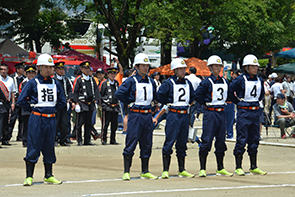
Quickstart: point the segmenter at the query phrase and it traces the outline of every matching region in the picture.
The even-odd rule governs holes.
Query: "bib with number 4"
[[[248,81],[245,75],[243,75],[245,82],[245,92],[244,101],[249,102],[255,102],[259,101],[259,99],[261,92],[261,82],[257,76],[257,81]]]
[[[138,105],[150,105],[152,100],[153,100],[153,88],[152,84],[149,77],[148,79],[150,83],[138,83],[137,79],[134,77],[133,77],[136,83],[136,97],[135,104]]]
[[[173,106],[188,106],[189,104],[190,94],[190,90],[189,85],[186,79],[186,84],[176,84],[172,78],[171,81],[173,84]]]
[[[212,102],[207,104],[208,105],[225,105],[226,100],[227,98],[228,86],[224,78],[221,79],[223,79],[223,83],[222,84],[218,83],[218,84],[213,83],[213,82],[211,78],[208,78],[212,85]]]
[[[53,82],[52,84],[40,84],[39,80],[36,77],[35,80],[37,83],[38,102],[35,106],[36,107],[54,107],[56,103],[57,99],[57,92],[56,85],[54,79],[53,80],[52,78]]]

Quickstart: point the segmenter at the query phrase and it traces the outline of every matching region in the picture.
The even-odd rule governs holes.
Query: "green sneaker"
[[[31,177],[27,177],[24,182],[23,185],[24,186],[31,186],[33,181],[33,178]]]
[[[191,174],[186,171],[181,171],[183,172],[179,172],[178,177],[187,178],[193,178],[196,176],[193,174]]]
[[[245,174],[242,168],[239,168],[235,170],[235,174],[239,176],[245,176]]]
[[[48,178],[44,178],[44,184],[62,184],[62,181],[57,180],[55,177],[52,176]]]
[[[216,175],[221,176],[233,176],[233,173],[231,173],[224,169],[220,170],[218,171],[217,169],[216,174]]]
[[[130,181],[130,173],[127,172],[123,174],[122,179],[122,180],[126,181]]]
[[[145,173],[143,174],[142,172],[141,174],[141,179],[142,179],[157,180],[158,178],[158,177],[154,175],[149,172]]]
[[[263,171],[258,168],[256,168],[252,170],[250,168],[250,173],[252,173],[254,175],[266,175],[267,173],[268,172]]]
[[[206,177],[206,171],[204,170],[200,170],[199,175],[199,177]]]
[[[163,179],[168,179],[169,177],[169,172],[167,171],[163,171],[162,176]]]

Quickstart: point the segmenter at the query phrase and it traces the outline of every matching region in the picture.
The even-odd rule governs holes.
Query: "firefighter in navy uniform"
[[[200,168],[199,177],[206,177],[206,163],[208,154],[211,149],[213,138],[215,137],[215,153],[217,164],[217,168],[216,175],[227,176],[233,176],[233,174],[224,169],[223,161],[225,153],[227,149],[225,142],[226,122],[224,109],[228,95],[228,84],[227,80],[219,76],[219,74],[223,65],[222,61],[220,57],[216,55],[213,55],[208,58],[207,66],[212,74],[200,83],[200,84],[196,91],[196,101],[201,104],[205,106],[205,109],[203,117],[203,130],[201,138],[202,142],[200,146],[199,153]]]
[[[245,149],[246,144],[248,144],[247,150],[250,158],[250,173],[255,174],[261,174],[265,175],[267,172],[260,170],[257,166],[257,151],[259,143],[260,132],[259,111],[259,101],[263,100],[264,94],[264,88],[263,79],[257,76],[259,65],[257,57],[251,54],[244,56],[243,65],[244,73],[239,76],[234,80],[232,82],[229,87],[229,99],[236,104],[238,109],[237,114],[237,121],[236,125],[237,137],[236,144],[234,150],[234,154],[236,162],[236,168],[235,173],[240,176],[244,176],[245,174],[242,168],[242,162],[243,156]]]
[[[52,174],[52,164],[56,162],[55,149],[55,135],[56,123],[55,112],[66,105],[66,102],[62,88],[58,81],[54,80],[50,76],[54,74],[54,67],[53,58],[47,54],[41,54],[38,58],[37,62],[40,72],[38,76],[30,80],[24,87],[17,102],[19,105],[27,111],[31,111],[28,126],[27,151],[26,156],[24,159],[26,163],[26,171],[27,177],[22,185],[27,186],[31,186],[33,179],[33,174],[35,165],[39,158],[41,152],[42,152],[45,171],[44,183],[53,184],[60,184],[63,182],[56,179]]]
[[[102,82],[101,85],[100,90],[101,96],[102,118],[102,135],[101,139],[102,145],[106,145],[107,139],[107,131],[109,124],[110,123],[111,123],[111,127],[110,144],[117,145],[116,138],[116,132],[118,125],[118,113],[120,110],[120,106],[116,97],[115,94],[119,86],[119,82],[114,79],[118,70],[117,68],[111,67],[113,68],[108,68],[107,71],[108,79]]]
[[[21,108],[21,113],[23,120],[23,136],[22,134],[23,140],[22,138],[23,147],[27,147],[27,135],[29,119],[31,112],[29,111],[24,110],[24,108]],[[19,92],[21,95],[21,92],[24,87],[27,83],[28,81],[35,77],[37,73],[36,72],[36,67],[32,65],[29,65],[25,67],[26,77],[21,83],[19,88]]]
[[[75,104],[75,110],[77,113],[77,129],[76,127],[77,133],[77,138],[78,146],[82,146],[82,127],[85,123],[84,136],[84,145],[95,145],[91,141],[92,114],[94,109],[96,111],[95,103],[101,98],[100,93],[97,85],[93,77],[89,76],[90,70],[90,61],[85,61],[80,64],[80,68],[83,74],[77,78],[73,93],[73,99],[72,99]]]
[[[19,123],[18,126],[18,134],[16,140],[18,141],[22,141],[22,126],[23,120],[21,114],[21,107],[18,105],[16,105],[14,110],[11,113],[11,115],[9,123],[9,129],[10,137],[12,137],[12,135],[15,123],[17,118]],[[9,76],[13,78],[13,80],[15,87],[16,92],[15,93],[15,100],[16,102],[19,96],[19,86],[21,82],[25,79],[24,72],[25,62],[21,62],[14,65],[16,72]]]
[[[157,101],[160,103],[165,105],[157,116],[154,121],[156,123],[161,115],[163,114],[169,109],[166,120],[165,133],[165,141],[162,149],[163,169],[162,178],[166,179],[169,178],[169,168],[171,159],[171,155],[173,152],[172,148],[175,142],[176,154],[178,162],[179,171],[178,176],[188,178],[193,178],[195,175],[188,173],[185,169],[185,158],[186,154],[188,137],[189,125],[189,117],[188,110],[189,106],[194,100],[194,90],[192,85],[190,81],[185,78],[185,69],[187,66],[182,58],[177,58],[171,61],[171,68],[175,73],[175,75],[166,80],[160,87],[157,93]]]
[[[115,94],[116,97],[125,105],[130,105],[130,111],[128,119],[128,125],[124,151],[123,150],[124,162],[124,173],[121,179],[128,181],[130,180],[130,168],[132,163],[132,159],[136,146],[139,141],[141,164],[142,171],[141,174],[141,179],[152,179],[154,180],[158,178],[149,172],[149,159],[151,155],[152,147],[152,138],[153,126],[151,110],[151,102],[156,99],[156,85],[153,79],[147,76],[148,70],[149,70],[150,62],[147,55],[143,53],[140,53],[135,56],[134,62],[134,66],[136,70],[136,74],[130,77],[124,81]]]
[[[70,101],[72,93],[72,85],[70,81],[65,75],[65,68],[64,66],[65,62],[58,62],[56,63],[55,64],[55,73],[53,78],[60,83],[64,92],[67,103],[67,105],[60,109],[56,112],[56,121],[57,119],[56,126],[56,135],[55,140],[56,140],[55,144],[57,145],[58,143],[62,146],[70,146],[67,142],[68,128],[68,114],[67,110],[71,107],[72,107]]]

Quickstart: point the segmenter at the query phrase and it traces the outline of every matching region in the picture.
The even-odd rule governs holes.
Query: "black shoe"
[[[55,142],[55,147],[58,147],[58,142]]]
[[[104,141],[102,141],[102,145],[106,145],[106,142]]]
[[[2,141],[2,145],[11,146],[11,144],[7,141]]]
[[[119,143],[118,144],[115,140],[115,142],[110,142],[110,144],[114,145],[118,145]]]
[[[70,146],[67,142],[63,142],[59,144],[62,146]]]
[[[69,139],[66,140],[67,144],[73,144],[73,142]]]
[[[25,142],[23,142],[23,147],[27,147],[27,143]]]
[[[89,143],[84,143],[84,145],[94,146],[95,144],[91,142],[87,142]]]
[[[77,146],[78,144],[78,146],[82,146],[82,142],[78,142]]]
[[[17,137],[16,141],[22,141],[23,140],[22,137]]]

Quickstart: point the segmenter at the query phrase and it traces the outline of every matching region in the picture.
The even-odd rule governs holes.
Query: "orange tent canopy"
[[[207,62],[204,61],[200,59],[193,57],[190,58],[185,60],[184,60],[187,65],[186,72],[189,73],[189,69],[190,67],[194,67],[198,70],[197,71],[196,75],[206,76],[210,76],[211,74],[210,70],[207,67]],[[153,69],[151,69],[150,72],[151,75],[155,73],[155,72],[159,72],[162,75],[174,75],[174,71],[171,71],[170,68],[170,64],[169,64]],[[221,74],[223,73],[223,69],[222,67]]]

